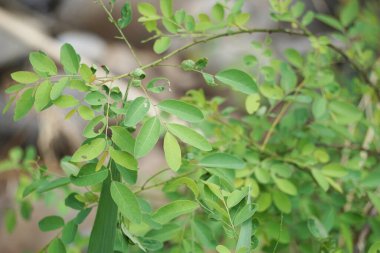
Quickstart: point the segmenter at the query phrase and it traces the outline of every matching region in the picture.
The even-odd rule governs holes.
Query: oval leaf
[[[134,127],[137,123],[141,121],[149,110],[150,106],[149,100],[147,98],[143,97],[138,97],[130,104],[126,112],[125,120],[124,121],[124,125],[130,127]]]
[[[161,127],[159,119],[156,117],[152,117],[144,123],[136,139],[135,147],[134,149],[134,153],[136,158],[140,158],[144,156],[150,152],[158,141],[160,134],[160,129]]]
[[[216,79],[225,84],[231,87],[236,90],[249,95],[257,92],[258,91],[256,83],[249,74],[237,69],[229,69],[218,72],[216,75]]]
[[[207,156],[202,159],[199,163],[200,167],[201,166],[212,168],[217,168],[236,169],[241,169],[245,167],[245,162],[234,156],[229,154],[223,153],[215,153]]]
[[[169,167],[173,170],[176,171],[180,168],[181,164],[181,150],[177,140],[176,139],[173,135],[168,132],[167,132],[164,138],[164,148],[165,158]]]
[[[198,208],[198,204],[195,202],[188,200],[179,200],[172,202],[158,209],[152,216],[153,219],[157,222],[161,224],[163,224],[167,223],[173,219],[184,214],[190,213],[194,211],[194,210]]]
[[[72,162],[82,162],[91,160],[99,156],[104,150],[106,146],[106,140],[102,138],[98,138],[90,141],[81,146],[73,155],[71,159]]]
[[[123,216],[124,216],[134,223],[140,223],[142,219],[142,216],[139,204],[135,195],[127,186],[119,182],[115,181],[111,183],[111,188],[110,188],[112,198],[118,207]]]
[[[70,44],[66,43],[61,47],[60,54],[60,59],[61,63],[63,66],[66,73],[71,74],[77,74],[79,69],[79,58],[73,47]]]
[[[203,151],[210,151],[212,148],[209,142],[201,135],[195,131],[186,126],[172,123],[168,124],[167,123],[167,127],[170,132],[177,137],[182,141],[190,145]]]
[[[162,101],[158,104],[158,108],[161,110],[174,115],[186,121],[193,122],[197,122],[203,120],[204,116],[202,112],[196,107],[190,104],[178,100],[174,100],[171,99]]]

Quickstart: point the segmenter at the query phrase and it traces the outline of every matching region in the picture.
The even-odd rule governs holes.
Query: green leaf
[[[46,192],[57,188],[62,187],[70,183],[70,179],[66,177],[62,177],[49,182],[50,181],[46,181],[41,184],[38,189],[37,192],[40,193]],[[25,191],[24,193],[26,194]]]
[[[80,75],[86,83],[91,83],[95,80],[95,76],[90,67],[89,67],[85,64],[81,64],[79,70]]]
[[[47,80],[43,82],[37,87],[35,95],[35,99],[34,103],[36,111],[41,111],[47,106],[48,106],[51,100],[50,99],[50,94],[52,87],[51,81]]]
[[[137,7],[140,14],[147,17],[153,17],[153,18],[157,17],[157,12],[155,6],[149,3],[138,3],[138,5]]]
[[[172,0],[160,0],[160,8],[162,13],[164,17],[169,17],[173,16],[173,7]]]
[[[314,237],[318,239],[323,239],[328,237],[328,234],[322,223],[316,218],[310,218],[312,219],[308,219],[307,223],[308,227],[309,230]]]
[[[79,168],[75,165],[69,162],[70,161],[70,157],[65,156],[60,162],[60,165],[62,169],[68,177],[72,175],[77,176],[79,172]]]
[[[370,247],[368,251],[368,253],[378,253],[380,250],[380,242],[378,239],[377,241],[373,243]]]
[[[87,138],[92,138],[96,137],[101,134],[102,134],[106,126],[106,120],[105,116],[101,115],[99,115],[91,120],[87,125],[83,131],[83,136]]]
[[[227,201],[227,207],[230,208],[234,207],[235,206],[240,203],[241,199],[242,201],[246,195],[246,193],[242,191],[238,190],[235,190],[228,196]]]
[[[342,25],[338,20],[331,16],[323,14],[316,14],[315,16],[318,20],[327,25],[331,27],[335,28],[335,29],[343,32],[344,28]]]
[[[235,222],[236,224],[238,220],[243,220],[242,218],[247,216],[250,218],[246,219],[243,219],[246,220],[242,223],[236,248],[236,252],[247,252],[247,253],[251,251],[252,237],[252,232],[253,228],[252,223],[252,215],[253,215],[256,208],[252,206],[251,202],[250,195],[248,195],[247,204],[236,216],[235,218]],[[238,216],[243,217],[238,219]],[[246,211],[243,212],[244,208]]]
[[[51,100],[55,100],[59,98],[62,94],[69,80],[70,79],[66,77],[61,79],[56,83],[54,84],[51,90],[50,95]]]
[[[346,27],[350,25],[357,17],[358,16],[360,7],[359,4],[358,0],[349,0],[347,4],[346,3],[340,13],[340,20],[344,27],[345,26]]]
[[[236,90],[249,95],[255,93],[258,91],[256,81],[254,81],[250,75],[240,70],[236,69],[228,69],[219,72],[215,75],[216,79],[225,84],[231,87]]]
[[[5,93],[8,94],[12,94],[17,92],[23,89],[26,85],[24,84],[14,84],[16,85],[11,85],[11,86],[5,89]]]
[[[329,188],[329,184],[325,177],[320,171],[316,169],[312,169],[311,172],[314,178],[320,187],[326,192]]]
[[[130,154],[124,151],[116,150],[113,148],[111,146],[109,150],[111,158],[116,162],[114,163],[116,163],[122,166],[127,169],[137,171],[138,167],[138,164],[135,158]]]
[[[34,90],[33,88],[28,88],[30,89],[25,90],[21,96],[16,102],[16,104],[14,114],[14,120],[17,121],[21,119],[26,116],[33,106],[34,102],[34,98],[33,94]]]
[[[199,242],[206,248],[210,249],[215,248],[215,247],[217,243],[214,234],[212,230],[208,224],[203,221],[195,219],[193,221],[191,225],[195,235]]]
[[[116,145],[123,151],[125,151],[131,154],[134,154],[135,141],[129,131],[125,128],[118,126],[114,126],[110,127],[111,131],[112,131],[112,135],[111,139],[115,145]]]
[[[200,160],[199,165],[204,167],[213,168],[237,169],[242,169],[246,166],[245,162],[234,156],[229,154],[223,153],[216,153],[208,155]]]
[[[64,221],[61,217],[57,216],[48,216],[39,221],[39,224],[38,224],[41,231],[45,232],[55,230],[64,226]]]
[[[63,243],[68,244],[73,242],[78,229],[78,225],[72,220],[73,221],[68,222],[65,226],[62,231],[62,236],[61,238]]]
[[[35,71],[49,76],[56,75],[57,73],[57,68],[53,60],[43,53],[41,52],[33,52],[29,54],[29,60],[33,67]]]
[[[117,22],[118,26],[122,29],[126,28],[131,22],[132,20],[132,11],[131,4],[128,2],[126,2],[123,6],[121,10],[121,18],[119,18]]]
[[[131,221],[135,223],[140,223],[142,219],[142,216],[139,204],[135,195],[127,186],[119,182],[112,182],[111,185],[111,194],[112,198],[115,202],[123,216],[124,216]]]
[[[370,192],[367,192],[369,198],[373,205],[376,209],[379,214],[380,212],[380,198],[378,194]]]
[[[107,101],[107,99],[105,95],[98,91],[94,91],[87,94],[84,99],[89,105],[93,105],[96,106],[105,104]]]
[[[179,216],[193,212],[194,210],[198,208],[198,204],[195,202],[188,200],[176,200],[160,208],[153,213],[152,218],[157,222],[161,224],[165,224]]]
[[[106,147],[106,140],[103,138],[97,138],[87,142],[80,147],[79,148],[73,155],[71,161],[74,162],[82,162],[91,160],[97,157],[103,152]]]
[[[183,120],[191,122],[198,122],[202,120],[203,120],[204,116],[202,112],[196,107],[190,104],[177,100],[171,99],[167,99],[169,100],[165,100],[161,101],[158,105],[158,108],[163,111],[173,114]]]
[[[24,84],[28,84],[33,83],[39,80],[39,76],[32,72],[26,71],[19,71],[11,74],[12,79],[17,82],[20,83]]]
[[[297,195],[297,189],[295,185],[291,182],[289,180],[283,179],[275,178],[275,180],[274,180],[277,186],[281,191],[290,195]]]
[[[17,222],[17,217],[16,213],[14,209],[8,209],[5,214],[4,219],[6,230],[8,233],[12,233],[14,230],[16,226]]]
[[[237,213],[234,218],[233,222],[235,226],[238,226],[249,219],[251,219],[255,212],[256,212],[256,208],[252,207],[252,205],[248,204],[241,209]]]
[[[166,161],[168,165],[173,171],[177,171],[180,167],[182,162],[181,149],[179,144],[174,136],[168,132],[167,132],[164,138],[164,145],[163,145],[165,156]]]
[[[186,126],[172,123],[168,123],[167,126],[168,130],[174,135],[182,141],[190,145],[203,151],[208,151],[212,150],[212,148],[208,141],[201,135],[195,131]]]
[[[154,42],[153,49],[155,53],[160,54],[166,51],[170,46],[171,42],[171,38],[169,37],[164,36],[162,37],[161,37]]]
[[[60,59],[61,63],[63,66],[66,73],[71,74],[77,74],[79,69],[79,64],[80,64],[78,55],[77,54],[74,48],[70,44],[66,43],[63,45],[62,46],[60,52]]]
[[[291,68],[289,64],[283,63],[282,63],[280,67],[281,73],[281,82],[280,84],[286,93],[291,93],[289,92],[293,91],[297,84],[297,76],[293,69]]]
[[[216,21],[221,22],[224,18],[224,8],[222,4],[218,3],[216,3],[212,8],[211,15]]]
[[[150,106],[150,103],[148,99],[144,97],[138,97],[128,106],[125,117],[124,124],[124,125],[129,127],[133,127],[142,120],[149,110]]]
[[[57,238],[54,238],[50,243],[47,249],[47,253],[66,253],[66,249],[64,244],[61,239]]]
[[[85,120],[89,120],[93,119],[95,115],[93,110],[86,106],[82,105],[80,106],[79,106],[77,110],[78,110],[79,115]]]
[[[179,187],[184,185],[190,189],[193,193],[196,199],[197,198],[199,197],[200,191],[198,186],[196,182],[192,179],[188,177],[181,177],[174,180],[169,181],[165,186],[164,189],[164,191],[170,192],[174,191]]]
[[[292,209],[291,203],[288,196],[280,191],[275,190],[272,194],[273,201],[276,207],[282,212],[287,214],[291,212],[291,207]]]
[[[300,53],[296,50],[292,48],[289,48],[285,50],[284,54],[286,58],[290,63],[298,68],[303,68],[303,59]]]
[[[255,113],[258,109],[260,106],[260,95],[256,93],[248,96],[245,101],[245,107],[248,113],[251,114]]]
[[[329,107],[331,116],[332,116],[333,120],[339,124],[349,124],[357,122],[362,118],[362,112],[355,106],[353,104],[341,101],[338,101],[334,100],[336,101],[331,101],[331,102],[328,107]]]
[[[134,150],[134,154],[137,159],[142,157],[149,153],[154,147],[156,144],[160,136],[160,132],[161,126],[159,119],[156,117],[152,117],[144,123],[138,135],[137,134]]]
[[[229,249],[222,245],[218,245],[216,248],[217,252],[220,253],[231,253],[231,251]]]
[[[318,96],[314,101],[312,105],[312,112],[315,118],[318,119],[319,119],[326,113],[327,109],[327,102],[325,98],[321,96]]]
[[[79,101],[71,95],[62,95],[57,99],[53,101],[54,105],[55,105],[61,108],[66,108],[73,107],[79,104]]]
[[[70,179],[73,184],[79,186],[89,186],[98,184],[102,182],[107,178],[108,174],[108,169],[104,168],[104,167],[101,169],[97,171],[96,168],[96,163],[91,163],[84,165],[80,170],[77,176],[71,176]]]

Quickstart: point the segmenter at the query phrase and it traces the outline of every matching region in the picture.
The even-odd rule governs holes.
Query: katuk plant
[[[380,221],[372,214],[379,211],[378,183],[380,172],[378,164],[379,136],[378,129],[380,117],[377,108],[380,94],[378,52],[373,34],[367,32],[361,27],[380,24],[378,18],[369,20],[364,15],[371,15],[370,5],[361,8],[356,0],[352,0],[343,6],[338,17],[306,11],[303,2],[270,0],[272,19],[287,29],[250,28],[250,13],[243,11],[244,1],[219,1],[213,5],[210,14],[202,13],[195,17],[183,9],[173,10],[172,0],[161,0],[159,10],[151,3],[138,3],[139,21],[153,35],[143,42],[154,41],[153,50],[159,55],[171,51],[153,62],[143,64],[129,42],[125,30],[132,20],[132,6],[128,2],[123,5],[120,15],[114,11],[115,0],[108,3],[98,0],[97,4],[103,9],[134,57],[139,67],[121,75],[111,75],[107,66],[89,66],[81,62],[81,58],[69,43],[61,47],[60,68],[42,51],[30,52],[29,59],[34,71],[18,71],[11,75],[15,83],[5,91],[11,96],[4,113],[15,103],[14,120],[21,120],[33,107],[39,112],[53,106],[70,109],[67,119],[77,114],[88,123],[82,132],[85,140],[72,156],[63,158],[61,164],[64,175],[55,175],[29,157],[23,161],[20,149],[12,151],[9,161],[2,168],[20,167],[27,176],[21,176],[19,201],[24,218],[29,217],[35,198],[51,196],[54,189],[62,189],[65,195],[64,205],[78,212],[73,219],[65,220],[59,215],[45,217],[38,224],[42,231],[58,230],[57,235],[41,252],[78,252],[84,248],[90,253],[121,252],[195,252],[216,251],[220,253],[237,252],[333,252],[352,252],[356,249],[374,252],[379,249]],[[223,69],[215,74],[206,72],[207,58],[185,60],[179,66],[163,64],[166,60],[191,47],[224,37],[256,33],[268,33],[264,42],[253,41],[238,67]],[[223,107],[224,97],[206,98],[202,90],[190,90],[180,99],[165,99],[156,103],[152,98],[154,94],[168,92],[170,81],[167,77],[150,77],[143,72],[148,69],[167,66],[200,74],[206,86],[228,86],[245,100],[245,112],[234,113],[237,108]],[[139,159],[148,155],[163,137],[163,149],[168,168],[159,171],[140,186],[135,186],[139,173]],[[285,50],[280,58],[272,53],[270,35],[276,33],[308,38],[311,48],[303,55],[293,47]],[[169,202],[157,209],[152,208],[144,191],[159,188],[167,195]],[[96,216],[89,238],[78,233],[78,227],[94,208]],[[333,29],[331,36],[314,34],[308,27],[318,20]],[[176,49],[171,48],[171,40],[191,38],[191,42]],[[15,213],[11,209],[5,217],[11,231],[15,223]],[[143,96],[132,98],[128,94],[131,89],[141,89]],[[350,77],[339,68],[341,62],[350,68]],[[74,90],[83,95],[83,99],[68,94],[66,90]],[[119,79],[127,87],[122,90],[113,83]],[[168,170],[176,174],[158,181]],[[335,46],[332,39],[338,40],[344,47]],[[264,56],[266,64],[259,62]]]

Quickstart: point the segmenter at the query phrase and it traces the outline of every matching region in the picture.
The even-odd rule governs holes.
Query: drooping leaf
[[[193,122],[197,122],[203,120],[204,116],[202,112],[196,107],[188,103],[177,100],[171,99],[167,99],[169,100],[165,100],[161,101],[158,105],[158,108],[163,111],[173,114],[178,117],[186,121]]]
[[[17,121],[21,119],[27,115],[27,114],[31,109],[34,103],[34,98],[33,94],[34,90],[33,88],[28,88],[30,89],[25,90],[21,96],[16,102],[15,110],[14,115],[14,120]]]
[[[103,138],[96,138],[84,144],[80,147],[78,149],[73,155],[71,161],[74,162],[82,162],[91,160],[99,156],[104,150],[106,146],[106,140]]]
[[[258,91],[256,82],[254,81],[250,75],[240,70],[236,69],[228,69],[219,72],[215,75],[216,79],[225,84],[231,87],[236,90],[249,95],[255,93]]]
[[[171,133],[177,137],[182,141],[190,145],[203,151],[210,151],[212,148],[208,141],[201,135],[195,131],[186,126],[172,123],[168,124],[167,123],[167,127],[170,133]]]
[[[77,54],[74,48],[70,44],[66,43],[63,45],[62,46],[60,52],[60,59],[61,63],[63,66],[66,73],[71,74],[77,74],[79,69],[79,64],[80,64],[78,55]]]
[[[132,20],[132,8],[130,3],[128,2],[126,2],[123,6],[121,10],[121,18],[119,18],[117,22],[118,26],[122,29],[126,28],[131,22]]]
[[[180,168],[181,164],[182,157],[181,156],[181,150],[180,146],[178,142],[174,136],[168,132],[167,132],[164,138],[164,148],[165,158],[168,165],[173,171],[177,171]]]
[[[39,85],[36,90],[35,97],[34,105],[36,110],[39,111],[43,110],[50,102],[50,93],[52,88],[52,84],[51,83],[49,80],[46,80]]]
[[[126,112],[124,123],[124,125],[129,127],[133,127],[142,120],[149,110],[150,106],[149,100],[147,98],[143,97],[138,97],[130,104]]]
[[[144,123],[138,135],[137,134],[134,150],[134,154],[136,158],[140,158],[144,156],[150,152],[154,147],[159,139],[161,126],[159,119],[156,117],[152,117]]]
[[[199,165],[202,166],[212,168],[217,168],[236,169],[241,169],[245,167],[245,162],[234,156],[229,154],[223,153],[216,153],[208,155],[200,160]]]
[[[124,216],[131,221],[135,223],[140,223],[142,219],[142,216],[139,204],[135,195],[127,186],[119,182],[112,182],[111,185],[111,194],[112,198],[115,202],[123,216]]]
[[[193,212],[194,210],[198,208],[198,204],[195,202],[188,200],[176,200],[160,208],[153,213],[152,218],[157,222],[161,224],[163,224],[167,223],[173,219],[177,218],[179,216],[189,213]]]

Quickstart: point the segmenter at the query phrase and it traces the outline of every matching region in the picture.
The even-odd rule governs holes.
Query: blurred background
[[[0,0],[0,104],[2,109],[7,101],[7,96],[3,91],[11,84],[10,73],[20,70],[27,70],[31,68],[28,61],[28,53],[33,50],[40,50],[45,52],[58,62],[60,46],[65,42],[71,43],[87,64],[107,65],[114,75],[125,73],[136,67],[133,57],[126,46],[114,38],[118,32],[107,20],[102,8],[90,0]],[[13,114],[12,109],[0,118],[0,160],[7,160],[11,149],[19,146],[23,150],[32,147],[28,152],[35,150],[40,161],[53,171],[60,174],[59,161],[63,156],[72,154],[82,141],[81,135],[84,123],[80,118],[75,116],[69,120],[63,120],[67,111],[51,108],[38,114],[33,112],[27,117],[16,123],[12,120]],[[38,252],[54,235],[40,232],[37,224],[42,217],[54,213],[56,208],[60,208],[61,199],[52,199],[43,203],[34,203],[31,219],[26,222],[19,218],[14,232],[10,236],[6,231],[4,221],[7,209],[14,207],[18,179],[20,175],[10,163],[1,163],[0,170],[0,253]],[[267,35],[262,34],[219,39],[206,45],[201,45],[172,58],[169,62],[178,64],[185,59],[196,59],[205,55],[209,58],[208,73],[214,73],[225,66],[242,65],[242,57],[253,48],[249,45],[253,41],[263,42]],[[172,68],[157,68],[148,73],[150,77],[165,76],[171,80],[172,93],[159,96],[181,97],[188,89],[205,87],[208,98],[220,94],[231,99],[227,102],[240,105],[240,101],[233,94],[229,95],[225,89],[208,89],[199,75],[180,71]],[[144,64],[159,58],[152,52],[152,43],[139,43],[150,36],[142,25],[137,22],[136,8],[134,11],[134,20],[126,30],[126,35],[136,50],[137,54]],[[252,16],[252,27],[263,28],[275,28],[279,25],[271,21],[268,1],[249,0],[244,8]],[[302,52],[308,49],[309,43],[305,38],[282,35],[273,35],[272,51],[279,56],[285,48],[294,47]],[[143,159],[140,164],[141,182],[156,171],[163,168],[165,164],[161,151],[157,149],[147,159]],[[319,12],[333,15],[345,1],[341,0],[305,0],[306,8]],[[212,0],[196,0],[192,1],[174,1],[176,8],[183,8],[192,13],[208,12],[216,1]],[[312,28],[314,32],[328,34],[330,29],[322,24],[316,23]],[[88,234],[95,212],[91,212],[92,217],[80,228],[83,233]],[[183,39],[172,43],[171,50],[184,44]],[[115,13],[119,10],[124,2],[118,1]],[[154,196],[155,192],[150,192],[152,200],[159,201]],[[12,152],[15,157],[21,149]],[[160,1],[150,1],[155,6]],[[132,5],[136,7],[137,1],[132,1]],[[136,90],[133,96],[140,95]]]

